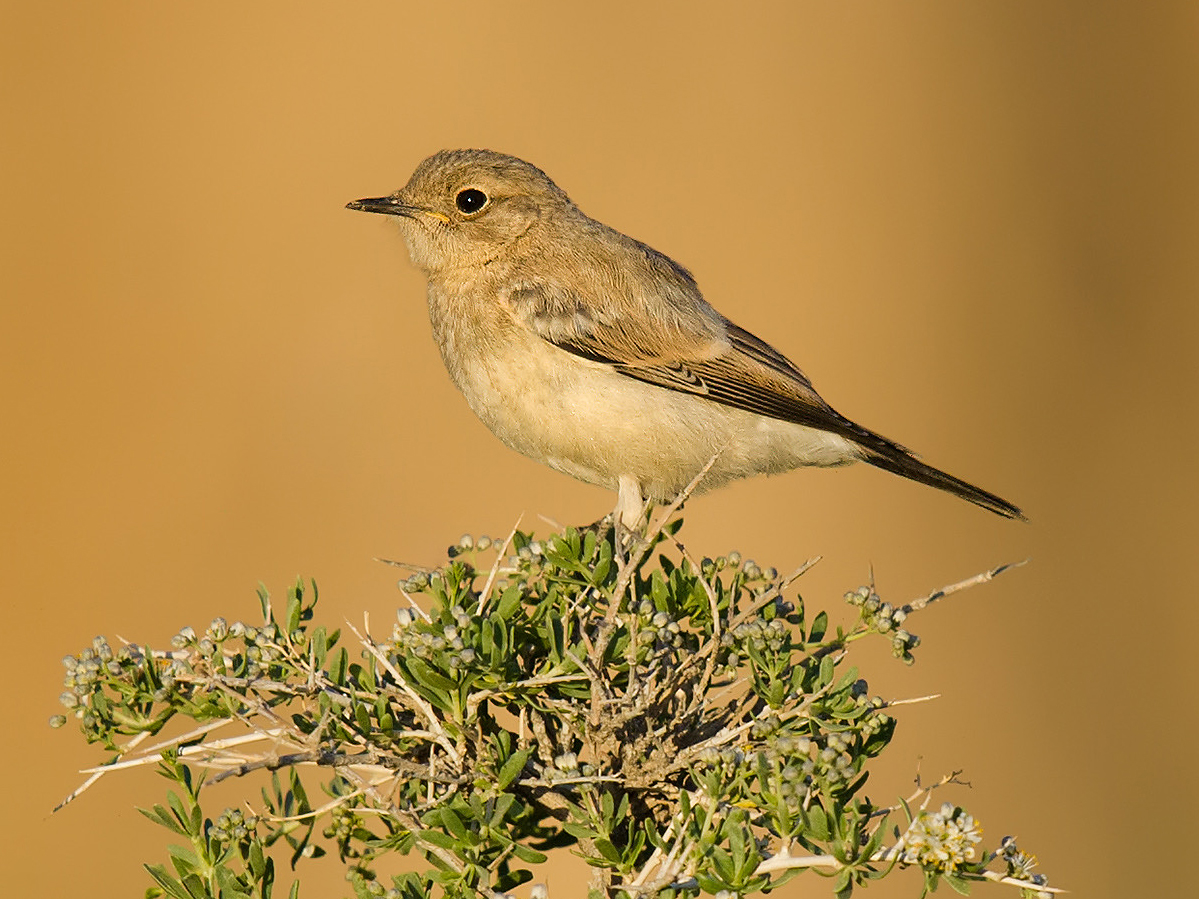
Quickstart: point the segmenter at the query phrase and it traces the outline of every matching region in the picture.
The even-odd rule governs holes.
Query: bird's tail
[[[855,434],[855,441],[863,452],[862,459],[872,465],[911,480],[949,492],[994,513],[1010,519],[1027,520],[1020,508],[998,496],[922,462],[902,447],[872,432],[861,429],[862,433]]]
[[[867,448],[865,459],[869,464],[923,484],[946,491],[999,515],[1013,519],[1026,520],[1020,508],[994,494],[920,461],[907,452],[885,453]]]

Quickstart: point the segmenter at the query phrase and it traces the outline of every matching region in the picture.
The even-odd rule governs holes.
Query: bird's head
[[[454,150],[440,152],[423,161],[403,188],[386,197],[362,199],[349,203],[346,208],[398,216],[413,262],[428,274],[482,266],[501,256],[509,246],[540,221],[551,218],[555,212],[573,208],[568,196],[538,168],[517,158],[487,150]]]

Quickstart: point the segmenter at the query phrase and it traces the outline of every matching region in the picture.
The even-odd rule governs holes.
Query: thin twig
[[[277,823],[300,821],[320,816],[334,809],[359,796],[365,795],[363,790],[355,790],[338,797],[332,801],[316,809],[295,815],[279,816],[264,812],[260,815],[263,819]],[[379,812],[380,810],[363,807],[361,811]]]
[[[388,773],[399,772],[414,778],[419,778],[440,784],[455,785],[469,781],[469,775],[429,775],[425,765],[395,756],[387,756],[371,751],[352,755],[327,749],[312,749],[279,755],[272,754],[226,768],[211,780],[214,784],[230,777],[241,777],[258,770],[275,770],[303,765],[314,765],[319,767],[348,768],[383,771]],[[208,765],[213,768],[219,766],[216,760],[209,760]]]
[[[189,758],[206,754],[217,753],[236,746],[268,739],[277,739],[282,736],[282,729],[256,730],[249,734],[206,743],[201,743],[181,748],[178,754],[180,758]],[[80,773],[87,773],[134,768],[156,763],[161,760],[161,745],[169,745],[172,740],[164,744],[148,748],[136,757],[104,766],[97,766],[93,768],[81,769]],[[235,719],[222,719],[222,724],[232,723]]]
[[[479,600],[476,610],[476,617],[482,618],[484,611],[489,600],[491,590],[498,575],[503,560],[517,532],[523,518],[523,514],[517,520],[502,545],[497,551],[495,560],[490,570],[483,589],[479,596]]]
[[[823,868],[838,870],[846,866],[832,855],[792,856],[781,852],[761,862],[754,874],[765,874],[778,871],[802,868]],[[976,875],[959,872],[959,876],[976,876],[1000,883],[1052,893],[1065,893],[1065,890],[1011,877],[994,871],[984,871]],[[896,847],[889,847],[873,853],[869,860],[873,862],[881,862],[890,861],[896,854]]]
[[[917,799],[923,799],[921,809],[925,808],[934,792],[944,786],[951,784],[968,785],[957,779],[962,772],[962,768],[943,775],[936,783],[926,786],[920,785],[919,771],[916,776],[917,789],[902,802],[885,808],[877,809],[870,816],[882,818],[902,809],[906,804],[909,808]]]
[[[926,702],[941,698],[942,694],[930,694],[922,696],[903,699],[890,700],[885,702],[882,707],[887,708],[896,706]]]
[[[112,770],[112,765],[100,767],[82,784],[64,798],[53,810],[55,812],[64,807],[84,792],[100,779],[108,770]],[[149,736],[149,732],[144,732],[132,738],[123,748],[123,752],[131,749]]]
[[[1005,564],[937,590],[925,597],[914,600],[902,607],[906,611],[914,611],[922,609],[934,602],[959,591],[991,581],[1000,574],[1011,569],[1024,566],[1031,560],[1027,558],[1019,562]]]
[[[429,574],[433,573],[437,569],[429,567],[399,560],[393,560],[380,557],[374,557],[374,561],[382,563],[394,567],[398,567],[418,573]]]

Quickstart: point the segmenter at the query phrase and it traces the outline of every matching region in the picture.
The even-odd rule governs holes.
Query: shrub
[[[437,570],[415,571],[399,583],[406,602],[387,636],[317,625],[315,585],[294,584],[280,608],[262,589],[260,624],[215,620],[201,633],[185,627],[164,651],[103,640],[66,660],[68,691],[61,697],[87,738],[116,754],[92,775],[152,763],[174,784],[164,804],[142,811],[183,841],[169,850],[171,864],[146,866],[154,882],[148,897],[271,897],[282,849],[293,868],[304,859],[336,851],[357,897],[496,896],[521,888],[550,849],[569,846],[595,869],[590,891],[597,896],[740,896],[777,887],[806,870],[827,876],[836,896],[907,867],[922,871],[926,892],[944,883],[964,894],[973,880],[1002,881],[1031,896],[1053,893],[1011,837],[986,851],[975,819],[959,805],[930,803],[951,775],[890,806],[878,806],[863,794],[870,761],[886,749],[896,726],[891,702],[873,696],[850,662],[851,645],[862,639],[885,639],[896,657],[910,663],[919,641],[907,628],[909,616],[948,593],[992,578],[1000,568],[899,607],[884,602],[869,585],[845,594],[857,617],[848,627],[831,627],[827,612],[812,614],[792,588],[812,561],[786,576],[734,554],[696,562],[677,539],[682,519],[669,516],[658,526],[619,540],[610,529],[567,530],[539,540],[516,530],[504,542],[464,536]],[[266,781],[255,810],[226,809],[213,817],[200,805],[206,786],[231,777]],[[425,870],[384,879],[377,862],[395,852],[423,857]],[[176,718],[187,725],[168,739],[159,732]]]

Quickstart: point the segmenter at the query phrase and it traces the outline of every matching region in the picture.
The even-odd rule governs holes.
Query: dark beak
[[[347,204],[346,209],[366,212],[411,217],[417,212],[417,208],[403,203],[391,196],[376,198],[366,198],[353,201]]]

